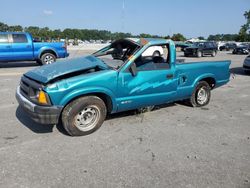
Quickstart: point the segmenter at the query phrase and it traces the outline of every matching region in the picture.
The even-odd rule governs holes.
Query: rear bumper
[[[60,115],[62,110],[62,107],[58,106],[41,106],[33,103],[24,97],[20,92],[20,87],[18,87],[16,93],[16,98],[21,108],[24,109],[24,110],[32,120],[41,124],[57,124],[59,120]]]

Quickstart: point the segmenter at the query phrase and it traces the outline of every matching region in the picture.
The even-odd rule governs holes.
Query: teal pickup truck
[[[176,56],[175,45],[171,40],[159,39],[133,39],[129,38],[115,41],[108,46],[88,56],[70,60],[53,64],[43,66],[30,71],[24,74],[21,79],[20,86],[17,88],[16,97],[20,105],[34,121],[44,124],[56,124],[61,121],[63,126],[69,135],[76,136],[90,134],[99,128],[103,123],[107,114],[136,109],[147,108],[152,109],[153,106],[169,102],[185,100],[195,107],[200,107],[208,104],[210,100],[211,90],[223,85],[229,81],[230,75],[229,69],[230,61],[183,63],[176,61]],[[145,56],[145,51],[155,46],[162,48],[163,54]]]

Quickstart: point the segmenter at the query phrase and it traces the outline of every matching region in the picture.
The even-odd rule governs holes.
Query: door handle
[[[11,46],[9,45],[7,46],[5,47],[7,48],[11,48]]]
[[[29,48],[32,46],[28,45],[25,47]]]
[[[167,77],[167,79],[172,79],[173,78],[173,74],[169,74],[165,77]]]

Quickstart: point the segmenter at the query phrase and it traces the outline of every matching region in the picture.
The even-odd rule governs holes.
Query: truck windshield
[[[140,46],[132,41],[126,39],[122,39],[114,42],[108,46],[98,51],[93,54],[96,58],[97,57],[103,61],[104,61],[104,63],[111,67],[115,69],[117,69],[123,64],[128,61],[129,57],[135,53],[140,47]]]
[[[201,47],[205,44],[202,42],[197,42],[193,44],[195,45],[193,46],[200,47]]]

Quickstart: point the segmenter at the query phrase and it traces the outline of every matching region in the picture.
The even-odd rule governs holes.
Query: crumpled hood
[[[80,71],[82,71],[98,67],[101,69],[108,69],[108,66],[105,64],[99,59],[93,56],[87,56],[85,57],[77,58],[64,61],[55,62],[55,63],[49,65],[45,65],[38,68],[32,70],[24,74],[26,76],[32,79],[40,82],[45,84],[54,79],[65,75]]]

